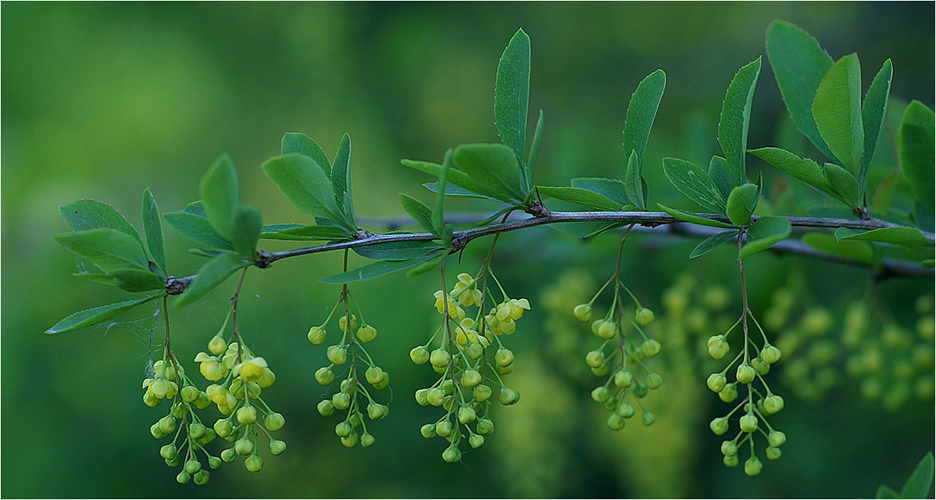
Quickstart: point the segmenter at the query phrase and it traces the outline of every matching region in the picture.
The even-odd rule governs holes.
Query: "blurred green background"
[[[645,403],[658,417],[653,428],[633,424],[616,434],[604,427],[606,412],[587,397],[599,380],[583,370],[584,353],[597,346],[585,327],[568,322],[572,305],[588,299],[612,271],[617,238],[608,235],[588,245],[546,227],[503,237],[493,266],[512,296],[530,298],[533,309],[508,341],[519,359],[511,383],[524,394],[518,406],[497,409],[495,434],[457,466],[441,462],[442,441],[420,438],[417,428],[439,415],[414,403],[412,392],[433,382],[433,372],[408,362],[407,351],[427,339],[437,324],[431,301],[437,275],[395,276],[351,288],[380,334],[370,352],[393,377],[390,420],[370,424],[378,444],[371,449],[343,449],[332,431],[338,417],[322,418],[314,409],[324,392],[311,375],[325,361],[324,350],[305,341],[306,330],[323,320],[339,289],[315,281],[340,269],[339,255],[290,259],[249,273],[241,305],[241,329],[277,373],[277,383],[263,393],[268,403],[286,416],[287,453],[268,460],[261,474],[247,473],[241,462],[213,471],[208,486],[178,486],[147,429],[164,411],[143,406],[140,386],[158,332],[150,307],[111,324],[51,337],[41,332],[75,310],[128,299],[128,294],[71,277],[79,262],[49,235],[70,230],[56,208],[85,197],[110,202],[140,228],[139,204],[143,188],[150,187],[164,213],[196,200],[198,179],[219,153],[228,152],[239,170],[242,201],[261,207],[266,223],[304,220],[257,167],[277,152],[284,131],[302,131],[316,139],[331,157],[344,131],[352,135],[355,202],[361,216],[402,215],[397,193],[433,199],[420,185],[430,178],[400,166],[400,158],[440,161],[444,149],[466,142],[494,142],[493,87],[498,57],[519,26],[532,38],[531,114],[545,110],[546,133],[537,174],[539,184],[566,185],[571,177],[622,175],[621,130],[629,96],[645,74],[662,67],[668,80],[644,165],[652,201],[692,209],[663,178],[659,158],[672,155],[702,163],[715,151],[717,113],[734,71],[764,53],[764,33],[772,19],[783,18],[809,31],[835,59],[856,50],[862,59],[865,87],[887,56],[894,60],[893,96],[934,106],[934,3],[784,3],[7,3],[2,13],[2,495],[9,497],[870,497],[882,482],[898,488],[934,440],[931,340],[917,338],[917,323],[932,317],[932,280],[895,279],[870,288],[866,272],[794,257],[756,256],[747,267],[755,313],[771,310],[783,289],[798,303],[775,332],[790,345],[821,345],[832,354],[800,349],[809,375],[783,377],[798,358],[791,353],[769,378],[786,400],[786,409],[772,420],[789,438],[783,457],[754,478],[724,466],[708,421],[730,409],[704,388],[705,374],[715,368],[697,346],[718,324],[717,308],[694,307],[720,284],[737,296],[737,269],[729,250],[688,263],[692,240],[638,235],[628,246],[623,275],[635,294],[657,311],[664,383]],[[889,381],[876,393],[848,374],[849,351],[837,342],[848,302],[872,297],[874,321],[900,330],[922,359],[909,396],[900,399]],[[172,312],[173,344],[183,359],[192,359],[220,326],[232,282],[192,306]],[[785,137],[783,104],[766,58],[754,102],[749,147],[775,145]],[[194,274],[202,260],[186,252],[189,243],[167,228],[167,261],[175,276]],[[831,322],[813,338],[794,325],[804,310]],[[457,270],[475,271],[487,243],[477,241],[465,254]],[[455,200],[449,209],[494,212],[496,206]],[[885,358],[894,365],[911,358],[897,349]],[[295,243],[264,242],[266,251],[296,247]]]

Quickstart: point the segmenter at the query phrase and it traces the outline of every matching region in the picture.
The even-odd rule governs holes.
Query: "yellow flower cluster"
[[[152,407],[157,407],[165,398],[172,399],[179,391],[179,386],[175,381],[177,378],[177,374],[173,365],[162,360],[158,360],[153,366],[154,372],[154,377],[150,378],[146,378],[143,382],[143,387],[146,391],[143,396],[143,400],[146,405]]]

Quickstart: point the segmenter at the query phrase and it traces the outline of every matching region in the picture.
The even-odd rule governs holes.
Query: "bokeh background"
[[[534,303],[509,342],[518,357],[511,384],[523,393],[519,405],[496,409],[494,436],[457,466],[441,462],[442,440],[423,440],[417,428],[438,415],[413,403],[412,392],[433,382],[432,371],[411,364],[406,354],[434,331],[436,274],[361,283],[352,289],[380,334],[370,352],[392,376],[391,418],[370,425],[378,444],[369,449],[344,450],[332,431],[338,417],[322,418],[314,409],[324,392],[311,376],[325,362],[324,349],[307,343],[304,332],[324,318],[339,289],[315,280],[339,270],[339,255],[292,259],[249,273],[241,308],[241,328],[279,376],[264,398],[286,417],[287,453],[268,460],[261,474],[247,473],[241,462],[213,471],[208,486],[177,485],[147,429],[164,411],[142,405],[140,384],[159,332],[151,307],[104,325],[52,337],[42,331],[76,310],[128,299],[128,294],[71,277],[81,263],[50,236],[69,229],[56,208],[84,197],[107,201],[140,227],[139,204],[143,188],[150,187],[164,213],[196,200],[198,178],[221,152],[230,154],[241,178],[241,199],[262,209],[266,223],[304,220],[258,168],[278,150],[283,132],[302,131],[316,139],[331,157],[344,131],[352,136],[355,199],[359,216],[402,215],[397,193],[433,199],[420,184],[431,179],[400,166],[400,158],[440,161],[444,149],[461,143],[497,141],[492,112],[495,70],[501,51],[519,26],[532,38],[531,114],[544,109],[546,130],[537,183],[566,186],[571,177],[622,175],[621,130],[628,99],[641,78],[661,67],[668,83],[644,164],[652,202],[693,209],[663,178],[659,158],[670,155],[704,163],[716,149],[716,125],[722,97],[736,69],[765,53],[764,33],[771,20],[783,18],[809,31],[835,59],[856,50],[862,59],[865,87],[887,56],[894,63],[893,96],[934,106],[934,6],[932,2],[648,3],[4,3],[2,19],[2,495],[16,497],[871,497],[882,482],[898,488],[934,441],[932,338],[922,333],[932,321],[932,280],[894,279],[873,285],[865,271],[794,257],[756,256],[747,267],[754,311],[769,323],[787,358],[767,377],[787,407],[771,421],[789,437],[781,458],[753,479],[725,466],[707,422],[730,409],[704,388],[705,375],[717,367],[704,355],[704,340],[739,308],[737,268],[728,248],[689,263],[693,240],[638,234],[629,245],[622,269],[634,293],[657,312],[654,334],[665,347],[657,366],[665,384],[646,399],[658,422],[647,429],[635,422],[616,434],[605,427],[606,411],[587,397],[600,382],[584,367],[584,353],[598,346],[586,328],[571,319],[571,306],[588,299],[612,272],[617,237],[606,236],[586,245],[559,231],[544,228],[503,237],[493,265],[509,293]],[[172,312],[173,343],[183,358],[193,358],[220,326],[233,284],[229,283],[188,308]],[[811,154],[791,130],[766,56],[755,96],[750,147],[783,144]],[[202,260],[186,252],[189,243],[166,227],[169,270],[178,277],[194,273]],[[467,250],[457,270],[475,271],[486,243],[478,242]],[[848,305],[860,299],[868,303],[865,320],[847,320]],[[494,212],[496,206],[455,200],[449,209]],[[812,200],[802,185],[792,185],[797,214]],[[851,346],[839,341],[843,331],[863,326],[865,334]],[[875,176],[885,176],[895,165],[886,148]],[[266,241],[264,250],[292,248],[294,244]],[[877,354],[879,372],[861,368]],[[767,185],[781,177],[766,169]],[[749,157],[751,172],[765,166]]]

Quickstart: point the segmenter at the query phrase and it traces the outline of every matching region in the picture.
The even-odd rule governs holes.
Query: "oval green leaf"
[[[734,187],[742,185],[746,182],[745,157],[752,102],[755,88],[761,67],[761,56],[739,69],[731,82],[724,99],[718,129],[718,138],[722,151],[730,169],[728,173]]]
[[[733,189],[728,198],[726,205],[726,213],[733,224],[740,226],[744,226],[750,224],[750,220],[757,200],[758,188],[756,184],[746,183]]]
[[[716,185],[706,171],[691,162],[675,158],[663,158],[663,169],[665,174],[670,181],[680,192],[705,209],[717,213],[724,214],[726,210],[726,202]]]
[[[819,132],[833,154],[853,176],[858,173],[864,148],[864,130],[861,109],[861,76],[858,56],[854,53],[843,57],[833,65],[820,84],[813,103],[812,109]]]
[[[100,306],[76,312],[68,316],[57,323],[46,331],[47,334],[55,334],[73,330],[98,323],[145,303],[157,298],[162,295],[154,295],[154,296]]]

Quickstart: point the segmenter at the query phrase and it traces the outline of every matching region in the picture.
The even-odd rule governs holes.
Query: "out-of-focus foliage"
[[[68,230],[56,207],[84,197],[109,201],[125,214],[136,214],[141,190],[149,186],[164,212],[179,210],[198,196],[198,178],[222,151],[238,166],[242,201],[262,208],[266,223],[304,221],[258,166],[279,151],[283,132],[304,131],[332,152],[345,131],[355,138],[352,179],[359,216],[402,215],[399,191],[430,202],[424,175],[399,165],[400,158],[433,158],[452,144],[497,141],[491,111],[497,56],[519,26],[533,38],[530,109],[544,109],[547,130],[537,165],[537,184],[561,185],[578,176],[620,177],[625,161],[621,132],[629,95],[645,74],[664,68],[668,83],[642,165],[652,201],[680,200],[663,175],[660,158],[671,155],[701,164],[716,151],[716,125],[726,83],[739,66],[764,54],[764,31],[775,17],[793,22],[815,36],[834,59],[856,50],[866,64],[865,82],[888,56],[893,62],[892,97],[933,106],[933,3],[456,3],[436,4],[354,3],[4,3],[2,7],[2,406],[2,489],[10,497],[168,497],[180,496],[295,497],[711,496],[780,497],[871,496],[881,483],[900,484],[933,441],[932,387],[913,375],[933,362],[916,345],[932,346],[932,283],[911,279],[887,281],[869,289],[866,272],[802,259],[759,255],[748,260],[748,288],[756,311],[778,310],[778,288],[794,295],[784,318],[781,310],[772,333],[791,346],[772,377],[791,388],[786,410],[776,418],[790,438],[782,459],[752,479],[724,466],[706,422],[719,412],[705,391],[704,332],[723,321],[711,290],[737,290],[737,267],[725,247],[689,264],[685,256],[696,242],[635,236],[621,266],[629,287],[659,314],[654,335],[665,347],[657,368],[667,383],[651,395],[657,420],[653,427],[629,426],[616,434],[604,428],[604,411],[587,397],[594,380],[583,363],[590,333],[571,320],[571,310],[613,266],[616,238],[601,238],[585,246],[545,227],[518,239],[504,234],[495,265],[518,296],[538,297],[526,328],[514,336],[517,367],[512,376],[524,400],[499,412],[499,426],[484,448],[464,455],[464,466],[441,463],[439,443],[421,438],[418,425],[435,417],[411,398],[429,376],[409,363],[407,353],[434,328],[434,275],[393,276],[355,286],[355,296],[383,337],[371,350],[393,375],[392,417],[373,424],[379,443],[370,449],[344,450],[314,408],[323,391],[311,376],[325,356],[307,342],[305,332],[324,318],[339,289],[314,280],[340,270],[340,255],[290,259],[249,275],[241,301],[241,329],[278,373],[268,401],[286,416],[288,451],[255,476],[238,467],[222,467],[202,489],[176,485],[147,429],[161,414],[140,404],[139,393],[157,333],[154,318],[118,317],[119,322],[52,337],[40,333],[74,310],[125,300],[127,295],[71,277],[77,261],[48,235]],[[791,125],[767,65],[755,93],[748,148],[776,145],[796,151],[810,151]],[[231,283],[172,316],[173,346],[184,360],[203,349],[223,318]],[[201,261],[185,253],[185,239],[167,230],[166,259],[174,276],[193,274]],[[845,338],[850,302],[865,299],[878,315],[862,333]],[[876,378],[852,366],[848,356],[880,356],[884,375]],[[483,244],[467,250],[458,272],[476,269]],[[889,105],[884,133],[895,132],[903,110]],[[766,186],[784,183],[779,173],[750,157],[764,172]],[[446,210],[491,207],[453,199]],[[823,312],[829,313],[825,328],[801,324]],[[263,241],[263,250],[294,248],[295,243]],[[890,172],[884,168],[870,172],[873,187]],[[921,366],[901,367],[902,351]]]

